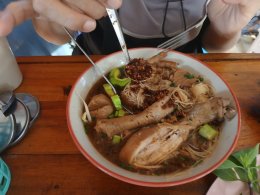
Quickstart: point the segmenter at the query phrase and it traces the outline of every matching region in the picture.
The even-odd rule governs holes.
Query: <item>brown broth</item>
[[[175,157],[164,162],[162,167],[158,169],[152,170],[137,169],[121,162],[119,159],[119,154],[122,147],[123,147],[127,140],[123,140],[120,144],[113,144],[111,139],[106,136],[105,134],[101,133],[97,133],[94,128],[95,124],[95,120],[93,123],[88,126],[87,135],[96,149],[107,159],[111,162],[125,169],[147,175],[159,175],[182,171],[196,165],[200,163],[203,159],[198,160],[196,161],[188,155],[178,155]],[[100,79],[91,89],[86,99],[87,102],[89,102],[91,97],[101,93],[105,93],[102,85],[105,83],[104,79]],[[207,147],[208,141],[198,135],[198,143],[204,147]],[[182,144],[182,148],[190,141],[188,140]],[[218,129],[220,128],[215,127]]]

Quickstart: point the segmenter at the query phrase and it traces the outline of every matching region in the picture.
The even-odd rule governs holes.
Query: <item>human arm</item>
[[[122,0],[21,0],[19,1],[15,1],[7,5],[7,6],[4,10],[0,12],[0,36],[6,36],[18,25],[31,18],[36,31],[45,39],[53,43],[62,44],[68,41],[69,39],[63,29],[63,25],[72,31],[90,32],[95,29],[96,25],[96,20],[102,18],[106,13],[105,7],[107,7],[116,9],[121,6]]]
[[[226,51],[236,44],[241,34],[241,30],[245,27],[254,15],[260,8],[260,0],[211,0],[208,5],[208,17],[210,21],[209,25],[205,31],[202,38],[203,47],[210,52],[219,52]]]

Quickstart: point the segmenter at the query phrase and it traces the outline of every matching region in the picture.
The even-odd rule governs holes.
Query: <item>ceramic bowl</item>
[[[159,187],[175,186],[193,181],[202,177],[208,174],[218,167],[232,152],[237,142],[240,131],[240,119],[241,115],[238,102],[232,90],[226,82],[221,77],[221,76],[204,63],[187,55],[178,52],[170,51],[166,59],[176,61],[179,63],[179,67],[189,70],[200,75],[210,82],[214,89],[216,96],[226,97],[231,100],[237,111],[237,115],[230,121],[226,120],[223,124],[219,140],[212,154],[203,161],[203,162],[196,166],[177,174],[171,174],[156,176],[143,175],[126,170],[112,163],[102,156],[92,144],[88,137],[85,133],[83,124],[81,120],[81,116],[83,111],[83,105],[78,95],[78,94],[85,98],[91,88],[102,76],[96,73],[93,67],[87,69],[79,77],[73,86],[70,93],[67,105],[67,121],[70,133],[74,142],[83,155],[95,166],[111,176],[125,182],[142,186]],[[125,59],[122,52],[117,52],[103,58],[96,63],[104,73],[108,73],[112,68],[121,66],[126,64]],[[140,48],[136,49],[131,49],[130,54],[131,58],[148,58],[158,53],[160,51],[155,48]]]

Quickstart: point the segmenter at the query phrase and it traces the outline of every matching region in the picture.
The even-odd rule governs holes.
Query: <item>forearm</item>
[[[240,37],[241,33],[241,29],[238,30],[227,34],[223,34],[223,33],[217,31],[214,27],[211,23],[205,31],[202,37],[202,43],[204,48],[209,52],[224,52],[228,50],[234,46],[236,44]]]

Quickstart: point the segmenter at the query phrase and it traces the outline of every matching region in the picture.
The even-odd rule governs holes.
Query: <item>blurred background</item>
[[[50,55],[54,56],[61,55],[71,55],[73,47],[70,43],[59,46],[47,42],[39,36],[37,34],[34,30],[33,26],[31,21],[27,21],[19,26],[15,28],[15,29],[7,38],[15,56],[41,56]],[[240,39],[238,43],[231,49],[226,52],[237,53],[246,53],[244,52],[253,53],[260,53],[260,36],[258,36],[260,29],[260,10],[246,27],[242,30]],[[12,0],[0,0],[0,9],[4,9],[5,7]]]

